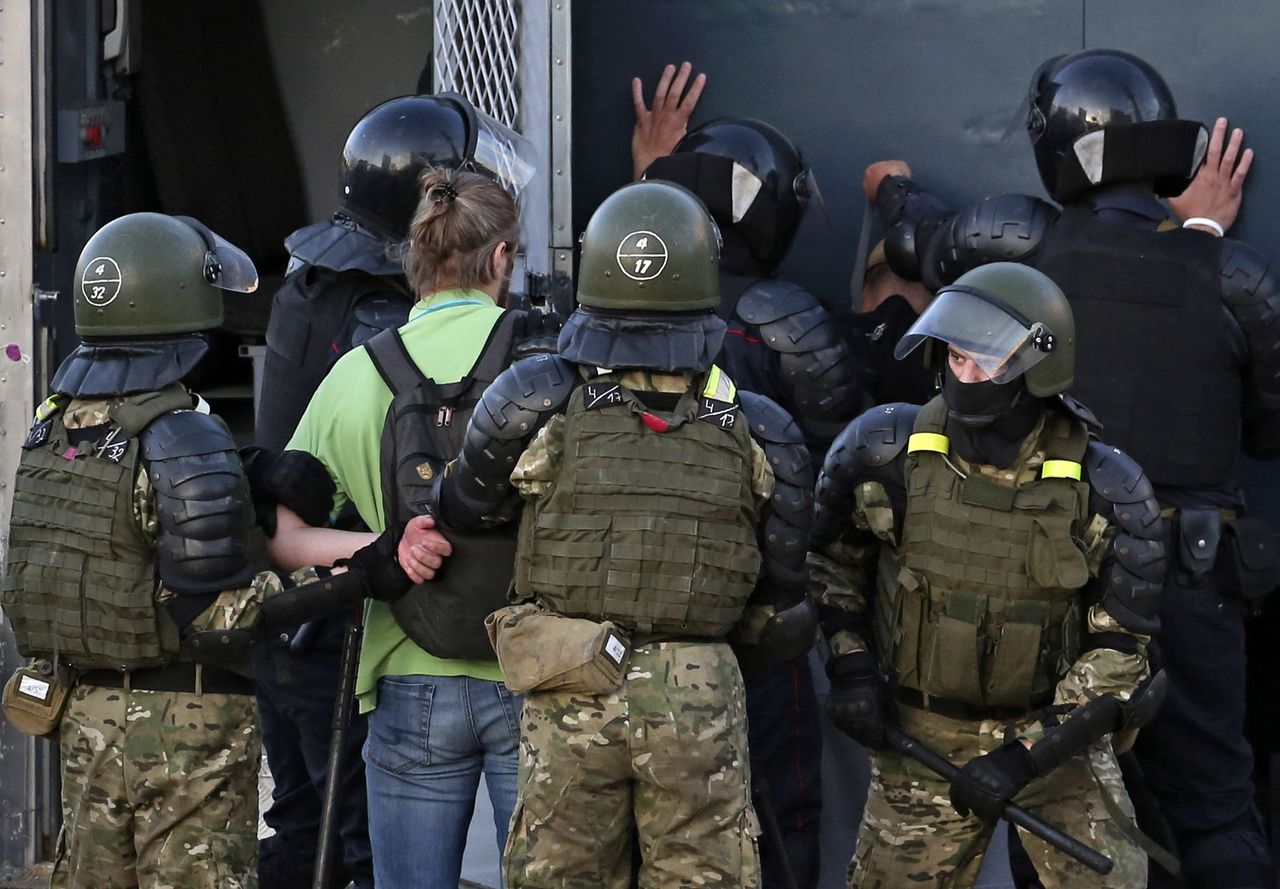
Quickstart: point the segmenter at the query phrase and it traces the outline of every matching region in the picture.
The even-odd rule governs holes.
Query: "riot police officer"
[[[1014,194],[985,199],[953,214],[908,178],[885,171],[909,172],[891,163],[872,165],[864,182],[888,228],[888,257],[898,272],[935,286],[983,263],[1002,258],[1032,264],[1059,283],[1071,301],[1081,335],[1075,393],[1097,413],[1109,440],[1132,454],[1150,476],[1169,522],[1171,555],[1159,647],[1173,687],[1166,706],[1136,748],[1143,770],[1176,837],[1188,886],[1271,886],[1268,856],[1252,804],[1252,753],[1244,737],[1244,600],[1271,586],[1270,532],[1248,516],[1234,473],[1239,452],[1267,460],[1280,452],[1280,283],[1264,257],[1247,245],[1220,237],[1222,225],[1194,206],[1178,209],[1190,216],[1179,230],[1157,197],[1182,193],[1207,152],[1219,152],[1225,123],[1220,121],[1211,140],[1199,123],[1179,119],[1168,85],[1150,65],[1128,53],[1092,50],[1050,60],[1035,73],[1028,98],[1027,126],[1043,185],[1063,209],[1037,198]]]
[[[516,596],[531,603],[498,620],[496,646],[509,685],[527,677],[522,737],[521,798],[505,851],[507,887],[629,886],[633,827],[641,847],[640,886],[759,885],[750,804],[741,676],[726,637],[762,656],[792,657],[812,643],[813,613],[803,589],[811,474],[802,439],[791,417],[766,398],[740,391],[714,362],[727,326],[718,316],[718,231],[696,196],[672,183],[648,181],[625,186],[596,209],[583,236],[577,311],[565,322],[557,354],[518,361],[489,387],[470,422],[461,454],[441,482],[440,517],[451,526],[501,521],[514,486],[527,501],[517,547]],[[530,615],[539,620],[522,646],[503,641]],[[586,664],[559,663],[586,650]]]
[[[25,440],[17,475],[2,602],[22,652],[42,659],[6,692],[5,710],[20,724],[60,738],[64,824],[52,884],[61,887],[101,886],[104,880],[145,887],[253,885],[256,852],[258,732],[245,649],[264,631],[354,606],[368,594],[394,598],[409,589],[409,579],[395,563],[395,535],[388,533],[353,556],[347,569],[298,586],[269,573],[254,575],[247,561],[247,538],[252,520],[249,493],[231,435],[205,402],[182,385],[209,348],[202,332],[222,324],[224,290],[248,292],[257,287],[257,272],[247,256],[194,219],[139,212],[107,223],[85,245],[76,269],[75,325],[84,342],[63,362]]]
[[[717,314],[729,324],[718,362],[742,388],[770,397],[789,412],[801,427],[816,470],[833,436],[871,401],[862,390],[854,359],[828,308],[806,290],[776,277],[777,268],[789,251],[816,185],[795,144],[776,128],[755,119],[720,118],[695,128],[680,140],[669,155],[655,159],[645,172],[645,178],[670,180],[686,186],[705,202],[724,235]],[[746,677],[753,762],[787,837],[787,854],[799,886],[816,886],[818,871],[818,832],[821,803],[821,739],[817,708],[807,656]],[[763,856],[767,887],[784,885],[779,863],[767,845]]]
[[[285,447],[322,378],[341,356],[384,330],[403,326],[416,299],[404,277],[400,251],[420,196],[419,179],[428,166],[481,169],[517,194],[532,173],[531,150],[524,139],[476,109],[460,94],[444,93],[394,98],[369,110],[351,130],[342,153],[340,206],[331,219],[296,231],[285,241],[291,255],[285,282],[275,296],[267,334],[267,352],[256,429],[257,444],[274,451]],[[320,823],[320,802],[327,772],[329,733],[345,617],[337,617],[285,635],[256,655],[265,749],[275,782],[273,804],[265,819],[276,835],[263,841],[260,870],[265,889],[309,888]],[[360,889],[372,889],[373,879],[360,751],[366,735],[365,717],[355,715],[346,737],[340,830],[345,871]],[[296,492],[287,496],[294,507]]]
[[[942,376],[942,393],[923,407],[901,404],[873,408],[850,424],[831,447],[817,486],[813,566],[824,580],[824,626],[831,640],[829,712],[835,724],[871,750],[873,775],[849,886],[973,885],[997,819],[1010,799],[1097,846],[1115,862],[1109,877],[1099,877],[1036,838],[1023,837],[1046,886],[1141,886],[1147,870],[1142,852],[1131,840],[1133,814],[1112,749],[1110,731],[1137,727],[1152,715],[1147,644],[1159,624],[1155,616],[1164,562],[1159,509],[1141,469],[1119,450],[1090,439],[1092,417],[1063,393],[1071,385],[1076,344],[1071,310],[1062,292],[1045,275],[1023,266],[1000,262],[969,272],[942,290],[897,346],[900,357],[922,347]],[[885,725],[896,724],[962,768],[950,785],[889,744]],[[1071,720],[1075,709],[1101,694],[1118,698],[1120,720]],[[949,795],[954,812],[937,805]]]

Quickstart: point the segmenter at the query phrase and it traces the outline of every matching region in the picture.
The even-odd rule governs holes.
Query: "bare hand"
[[[910,178],[912,174],[910,166],[904,160],[882,160],[871,164],[865,170],[863,180],[863,190],[867,200],[873,203],[881,182],[888,176],[898,176]]]
[[[631,82],[636,121],[631,142],[635,180],[639,180],[650,164],[659,157],[669,155],[687,131],[687,125],[705,86],[707,78],[705,73],[698,74],[685,92],[692,69],[691,63],[686,61],[681,64],[678,70],[671,63],[665,67],[656,86],[651,109],[645,105],[641,78],[635,77]]]
[[[1224,150],[1224,141],[1228,125],[1227,118],[1218,118],[1213,127],[1204,163],[1186,190],[1180,195],[1169,200],[1170,207],[1179,218],[1203,217],[1212,219],[1219,223],[1225,231],[1230,229],[1236,220],[1242,201],[1244,183],[1254,158],[1254,152],[1251,148],[1239,153],[1245,134],[1239,127],[1233,130]]]
[[[434,518],[428,515],[415,516],[407,523],[397,548],[397,559],[401,567],[414,583],[423,583],[433,578],[443,562],[452,552],[451,544],[436,528]]]

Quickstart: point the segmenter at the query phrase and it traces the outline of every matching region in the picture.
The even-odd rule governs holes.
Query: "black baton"
[[[1108,874],[1115,865],[1111,859],[1072,836],[1047,823],[1035,815],[1012,802],[1008,802],[1002,814],[1006,820],[1024,829],[1100,874]],[[948,781],[954,780],[960,770],[944,757],[924,744],[919,740],[895,727],[886,726],[884,731],[889,744],[897,751],[915,760]]]
[[[353,698],[363,629],[361,612],[357,612],[353,622],[344,633],[340,667],[340,679],[334,706],[317,854],[313,876],[312,889],[328,889],[337,843],[336,829],[339,782],[346,736],[350,718],[350,706]]]

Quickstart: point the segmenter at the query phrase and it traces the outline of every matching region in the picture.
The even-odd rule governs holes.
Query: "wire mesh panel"
[[[521,129],[520,110],[520,3],[516,0],[437,0],[434,4],[434,63],[436,89],[457,91],[469,99],[479,108],[513,129]]]

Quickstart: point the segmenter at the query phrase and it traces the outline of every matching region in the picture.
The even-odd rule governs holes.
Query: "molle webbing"
[[[879,644],[904,685],[934,696],[985,706],[1032,707],[1044,702],[1079,648],[1080,590],[1089,577],[1084,555],[1072,540],[1087,517],[1087,487],[1076,480],[1087,441],[1083,425],[1061,413],[1049,413],[1040,440],[1047,457],[1038,478],[1020,485],[971,472],[966,479],[946,460],[945,405],[937,398],[918,415],[906,468],[908,499],[901,547],[882,561],[876,623]],[[1021,475],[1022,466],[1008,470]]]
[[[19,648],[24,654],[53,654],[81,668],[139,669],[166,663],[179,648],[177,628],[155,601],[156,586],[153,547],[137,528],[132,505],[140,451],[137,434],[158,415],[191,404],[190,396],[181,390],[137,395],[111,411],[111,417],[126,420],[119,428],[129,434],[127,450],[117,462],[94,455],[91,441],[70,452],[67,432],[60,415],[52,416],[48,439],[23,453],[17,474],[8,561],[3,587],[4,610],[14,626]]]
[[[555,487],[524,514],[516,586],[521,595],[535,595],[560,614],[614,620],[636,631],[667,633],[678,636],[724,636],[739,618],[756,582],[760,561],[755,532],[750,439],[741,415],[727,422],[723,413],[705,411],[699,421],[696,389],[684,394],[672,415],[663,416],[669,428],[659,433],[641,420],[649,412],[632,393],[622,389],[606,405],[592,409],[584,405],[584,386],[572,395],[566,414],[564,459]],[[715,373],[703,396],[723,402],[734,397],[732,384]]]

